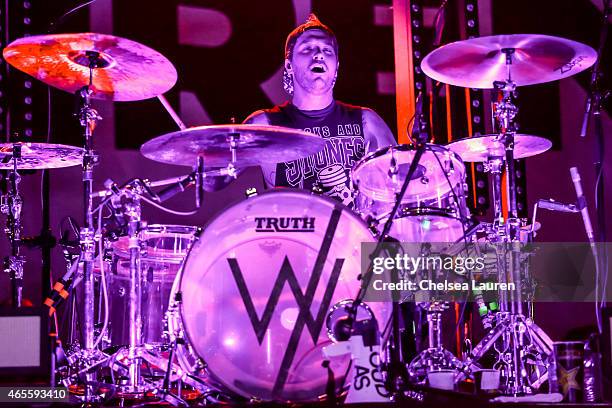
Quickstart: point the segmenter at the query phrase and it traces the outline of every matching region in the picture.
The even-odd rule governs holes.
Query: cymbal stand
[[[448,307],[448,302],[440,301],[432,301],[418,305],[426,312],[428,327],[428,348],[424,350],[411,361],[408,367],[408,372],[411,378],[421,381],[425,379],[428,372],[446,369],[460,370],[464,364],[460,360],[449,351],[443,347],[442,340],[442,314]]]
[[[19,185],[21,178],[17,169],[17,160],[21,158],[21,145],[17,143],[13,145],[12,157],[13,169],[8,172],[9,192],[1,197],[0,211],[7,216],[7,221],[6,232],[11,245],[11,255],[4,258],[3,267],[4,271],[8,273],[10,277],[12,285],[12,305],[17,308],[22,306],[23,272],[23,266],[26,259],[19,254],[21,243],[21,230],[22,228],[20,220],[22,208],[22,199],[19,193]]]
[[[80,237],[81,257],[83,264],[84,290],[82,335],[84,342],[84,346],[80,352],[79,364],[91,367],[97,366],[102,353],[96,350],[94,346],[94,279],[93,270],[95,258],[95,229],[93,218],[91,193],[93,180],[93,170],[98,161],[98,156],[93,150],[93,133],[97,120],[101,119],[96,110],[92,108],[90,98],[92,94],[93,72],[94,68],[101,68],[107,65],[99,53],[92,51],[86,51],[84,55],[80,56],[76,62],[89,68],[89,84],[76,92],[79,104],[79,109],[77,115],[82,131],[84,150],[82,168],[82,177],[84,189],[84,223],[79,232]],[[84,398],[85,402],[95,402],[97,398],[93,386],[96,381],[96,374],[94,370],[88,370],[85,375],[85,393]]]
[[[495,88],[502,92],[503,99],[495,104],[495,115],[500,128],[499,142],[503,146],[504,156],[498,151],[492,152],[491,158],[485,167],[494,175],[495,221],[493,233],[489,235],[489,240],[496,245],[499,282],[515,285],[515,291],[500,291],[500,311],[494,316],[494,327],[472,351],[466,359],[464,373],[470,373],[480,359],[488,352],[492,350],[498,354],[494,368],[501,370],[502,378],[501,391],[506,394],[519,395],[532,393],[547,379],[548,375],[543,368],[552,352],[552,342],[548,335],[529,318],[523,314],[522,284],[521,221],[518,217],[514,163],[514,135],[517,129],[514,119],[518,111],[512,100],[516,92],[516,87],[511,78],[512,57],[515,49],[501,49],[506,56],[507,80],[495,82]],[[505,161],[506,167],[509,217],[504,221],[501,194],[502,190],[501,165]],[[530,370],[528,360],[535,367]]]

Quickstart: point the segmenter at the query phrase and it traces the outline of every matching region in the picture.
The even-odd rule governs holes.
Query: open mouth
[[[311,70],[314,73],[325,73],[326,71],[325,67],[317,65],[317,66],[312,67]]]

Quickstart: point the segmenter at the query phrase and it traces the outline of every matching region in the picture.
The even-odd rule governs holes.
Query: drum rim
[[[367,223],[353,210],[339,201],[325,195],[312,192],[304,189],[288,187],[281,187],[267,190],[239,201],[228,204],[213,217],[201,228],[196,240],[193,241],[192,246],[198,240],[204,236],[211,225],[215,222],[226,212],[232,208],[245,202],[252,201],[260,197],[272,194],[287,193],[293,193],[301,195],[316,197],[333,205],[342,207],[342,212],[345,213],[363,225],[364,225],[367,230]],[[188,255],[185,259],[185,263],[188,261]],[[189,251],[191,253],[191,247]]]
[[[384,156],[391,150],[402,152],[407,151],[417,151],[415,146],[408,144],[387,146],[377,150],[365,156],[358,161],[351,171],[351,179],[358,192],[375,201],[390,202],[395,201],[395,195],[387,194],[380,194],[380,192],[367,187],[362,187],[358,174],[368,162]],[[463,176],[459,182],[465,182],[466,174],[466,168],[465,164],[459,155],[443,145],[431,144],[426,144],[426,152],[450,154],[454,162],[461,164],[461,172]],[[403,202],[408,203],[415,202],[408,197],[404,197]],[[444,195],[448,194],[456,188],[449,186],[448,190]],[[426,197],[421,200],[426,201],[434,197]]]
[[[206,356],[200,356],[193,344],[191,337],[184,322],[184,300],[182,296],[183,288],[183,282],[187,265],[191,256],[194,247],[200,239],[204,239],[208,229],[229,210],[250,201],[272,194],[296,194],[306,196],[311,196],[341,208],[343,213],[351,217],[360,224],[373,240],[375,243],[376,237],[368,227],[366,222],[355,213],[351,209],[340,202],[329,197],[311,192],[306,190],[294,188],[283,188],[277,189],[267,190],[254,196],[245,199],[231,204],[226,207],[205,224],[206,225],[195,238],[175,278],[179,281],[176,287],[176,292],[171,291],[170,296],[171,302],[177,293],[181,293],[181,298],[176,309],[177,318],[181,329],[183,340],[186,342],[187,348],[194,358],[200,359],[204,363],[206,373],[215,381],[224,387],[226,391],[244,397],[246,393],[242,394],[228,387],[225,380],[215,373],[214,368],[210,367],[206,364]],[[299,400],[302,402],[307,402],[312,400]],[[187,371],[187,368],[181,367]]]
[[[141,260],[164,263],[162,262],[177,264],[180,258],[181,262],[185,260],[189,250],[195,241],[195,237],[201,229],[201,227],[189,225],[171,224],[149,224],[141,230],[139,234],[157,234],[157,236],[152,236],[148,238],[161,238],[170,237],[178,234],[187,236],[185,238],[190,240],[190,244],[186,250],[185,256],[180,257],[176,255],[168,255],[164,256],[160,253],[158,256],[152,255],[141,255]],[[121,235],[116,241],[112,242],[111,247],[113,255],[117,255],[121,258],[129,257],[129,249],[122,249],[118,244],[125,243],[128,238],[127,235]],[[148,237],[144,237],[144,242],[146,242]]]
[[[177,233],[181,233],[181,231],[174,231],[174,229],[181,230],[186,230],[185,234],[189,233],[194,234],[201,228],[197,226],[190,225],[174,224],[163,224],[157,223],[159,224],[146,224],[148,225],[141,230],[146,231],[154,230],[152,232],[163,234],[164,233],[170,233],[168,234]],[[164,229],[160,231],[156,231],[155,229],[161,227]]]
[[[417,207],[408,207],[400,208],[399,214],[396,215],[396,219],[400,219],[409,217],[414,216],[426,216],[428,215],[454,219],[463,222],[460,216],[449,209],[445,208],[434,207],[426,206],[421,206]]]
[[[365,163],[379,157],[386,155],[390,150],[405,151],[416,151],[416,147],[411,144],[401,144],[397,145],[392,145],[383,147],[361,158],[351,170],[351,176],[354,181],[355,179],[353,176],[363,167]],[[425,151],[434,151],[446,153],[450,153],[453,157],[459,161],[465,169],[465,164],[459,155],[450,149],[443,145],[427,143]]]

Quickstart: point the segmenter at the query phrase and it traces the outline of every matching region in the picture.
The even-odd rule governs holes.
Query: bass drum
[[[194,244],[174,285],[168,316],[169,331],[172,337],[182,337],[187,345],[179,346],[177,354],[182,368],[189,373],[246,398],[283,401],[313,401],[325,394],[328,372],[323,366],[323,347],[330,344],[325,326],[326,316],[332,307],[342,301],[354,298],[358,294],[362,242],[373,242],[373,238],[363,221],[340,203],[302,191],[286,189],[281,191],[270,191],[233,205],[211,222]],[[342,384],[350,359],[346,356],[328,358],[338,386]],[[368,305],[380,324],[385,325],[391,310],[389,302],[379,302]],[[368,317],[365,308],[359,311],[357,319],[362,320]]]

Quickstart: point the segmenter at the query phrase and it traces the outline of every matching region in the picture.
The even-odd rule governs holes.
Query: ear
[[[287,59],[286,58],[284,64],[285,70],[289,73],[291,73],[292,68],[291,67],[291,62]]]

